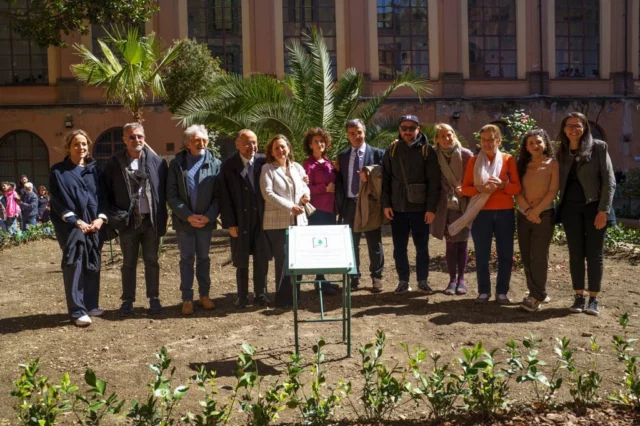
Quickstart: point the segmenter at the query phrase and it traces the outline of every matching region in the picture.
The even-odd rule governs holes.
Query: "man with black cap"
[[[429,294],[434,293],[428,284],[429,260],[428,245],[429,225],[433,222],[439,197],[441,173],[436,153],[429,144],[428,139],[420,130],[419,119],[414,115],[405,115],[400,119],[398,140],[385,150],[383,158],[383,171],[382,204],[385,216],[391,221],[395,263],[399,281],[394,294],[404,294],[412,290],[409,284],[410,271],[407,250],[410,233],[416,249],[416,269],[419,291]]]

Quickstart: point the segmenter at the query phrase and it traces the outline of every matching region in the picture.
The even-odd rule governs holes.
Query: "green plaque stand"
[[[295,352],[299,354],[299,337],[298,328],[300,323],[333,322],[342,322],[342,340],[347,343],[347,357],[351,357],[351,283],[350,275],[357,275],[351,230],[347,225],[291,227],[287,230],[286,249],[288,255],[286,264],[285,274],[291,276],[292,283],[295,345]],[[302,284],[315,284],[318,283],[320,306],[320,319],[299,320],[298,315],[298,291]],[[335,318],[325,318],[322,289],[324,283],[336,283],[342,285],[342,316]],[[299,278],[303,275],[315,275],[317,274],[337,274],[342,275],[341,279],[320,281],[314,280],[303,280]]]

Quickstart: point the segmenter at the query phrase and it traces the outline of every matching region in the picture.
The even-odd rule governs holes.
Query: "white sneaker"
[[[542,303],[547,304],[551,302],[551,300],[550,296],[547,295],[545,299],[542,302]]]
[[[84,315],[74,320],[76,326],[81,327],[86,327],[90,325],[91,325],[92,322],[90,317],[88,315]]]
[[[88,313],[89,316],[96,317],[102,316],[104,312],[102,309],[98,308],[91,309]]]

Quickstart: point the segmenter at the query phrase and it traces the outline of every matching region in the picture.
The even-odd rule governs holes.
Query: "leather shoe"
[[[202,308],[206,310],[210,310],[215,308],[215,305],[213,301],[207,296],[202,296],[199,298],[199,302]]]
[[[189,315],[193,314],[194,310],[193,301],[183,301],[182,305],[181,314],[184,315]]]
[[[248,305],[248,301],[247,298],[240,298],[235,302],[234,306],[239,309],[244,309]]]
[[[351,290],[353,291],[358,289],[359,287],[359,279],[354,277],[352,277],[351,280]]]
[[[268,306],[272,303],[271,302],[266,294],[262,293],[264,294],[257,295],[255,298],[255,303],[262,306]]]

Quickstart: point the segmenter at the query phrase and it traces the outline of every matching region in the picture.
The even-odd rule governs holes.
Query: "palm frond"
[[[417,74],[413,71],[409,70],[396,78],[387,88],[382,94],[376,96],[360,105],[357,109],[356,115],[366,122],[372,120],[384,101],[397,89],[403,87],[408,87],[416,93],[420,101],[423,94],[432,92],[428,85],[428,79]]]
[[[333,77],[331,73],[331,62],[327,48],[323,38],[320,32],[315,27],[311,27],[310,34],[303,34],[304,43],[310,57],[311,69],[311,79],[306,83],[309,87],[309,95],[304,110],[308,116],[309,122],[322,127],[327,127],[333,118],[334,114],[334,105],[333,100],[335,91]]]

